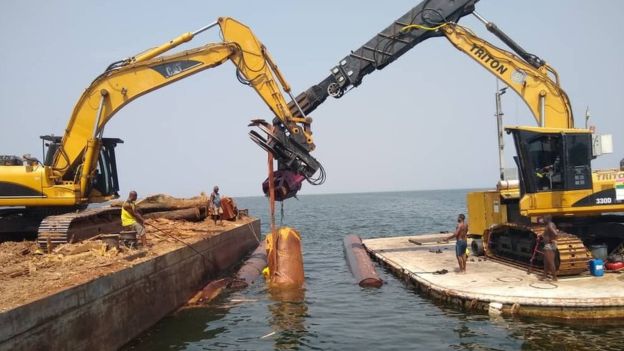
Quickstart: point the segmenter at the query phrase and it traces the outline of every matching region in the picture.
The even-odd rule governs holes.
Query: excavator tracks
[[[92,208],[81,211],[45,217],[39,227],[37,239],[37,243],[41,248],[50,250],[61,244],[76,242],[87,239],[102,233],[115,233],[121,231],[120,208],[106,207],[101,208]]]
[[[533,226],[529,227],[511,224],[495,225],[484,234],[484,247],[487,258],[526,269],[530,272],[534,271],[543,272],[543,244],[541,237],[544,232],[545,226]],[[574,235],[560,231],[557,240],[557,253],[555,259],[555,263],[558,270],[557,274],[561,276],[579,274],[588,270],[587,263],[593,257],[579,238]]]

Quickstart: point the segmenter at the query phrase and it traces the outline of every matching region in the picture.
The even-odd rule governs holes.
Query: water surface
[[[383,269],[377,269],[386,283],[379,289],[361,288],[355,284],[344,258],[342,240],[345,235],[355,233],[363,238],[406,235],[453,230],[457,214],[465,211],[466,190],[405,192],[301,196],[299,200],[290,200],[285,203],[283,224],[297,228],[302,233],[306,282],[305,291],[284,298],[272,295],[261,283],[247,289],[222,295],[208,307],[178,311],[162,321],[125,347],[132,350],[400,350],[408,349],[437,350],[617,350],[624,349],[624,322],[594,323],[583,322],[569,323],[531,319],[507,318],[491,318],[484,314],[466,313],[454,307],[435,302],[419,294]],[[263,233],[267,232],[268,214],[266,198],[237,198],[239,208],[249,208],[250,213],[262,219]]]

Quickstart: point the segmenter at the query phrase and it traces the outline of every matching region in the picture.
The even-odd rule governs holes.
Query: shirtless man
[[[557,281],[556,269],[555,262],[555,258],[557,247],[556,242],[558,230],[556,226],[552,221],[551,216],[545,216],[544,221],[546,225],[542,238],[543,238],[544,242],[543,252],[544,256],[544,275],[543,279],[547,279],[550,272],[552,281]]]
[[[457,220],[458,224],[457,225],[454,234],[445,239],[448,240],[455,238],[456,240],[456,255],[459,266],[459,273],[466,273],[466,264],[467,258],[466,254],[467,244],[467,238],[468,226],[465,222],[465,214],[459,214]]]

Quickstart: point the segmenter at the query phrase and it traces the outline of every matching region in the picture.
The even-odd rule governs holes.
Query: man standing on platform
[[[217,225],[217,220],[220,220],[222,226],[223,222],[222,216],[223,210],[221,204],[221,198],[219,194],[219,188],[218,186],[214,186],[213,191],[210,196],[210,205],[212,213],[212,215],[215,225]]]
[[[147,246],[147,241],[145,235],[144,223],[144,219],[141,215],[136,208],[135,202],[137,198],[137,191],[131,191],[127,200],[123,203],[121,213],[121,219],[124,230],[136,230],[137,239],[139,239],[142,245],[145,247]]]
[[[459,214],[457,220],[458,224],[457,225],[454,234],[445,239],[448,240],[455,238],[456,240],[456,255],[459,267],[459,273],[466,273],[466,267],[467,257],[466,253],[467,245],[467,238],[468,226],[465,222],[465,214]]]
[[[552,221],[552,216],[545,216],[544,219],[546,226],[542,237],[544,241],[543,253],[544,257],[544,274],[543,278],[547,280],[549,272],[553,281],[557,281],[555,258],[557,247],[556,242],[558,230],[556,226]]]

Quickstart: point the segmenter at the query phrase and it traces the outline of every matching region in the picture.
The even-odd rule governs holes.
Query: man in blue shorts
[[[454,234],[445,239],[448,240],[455,238],[456,240],[456,255],[459,266],[459,273],[466,273],[466,264],[467,258],[466,254],[467,244],[467,238],[468,226],[465,222],[465,214],[459,214],[457,221],[458,223],[455,230]]]

